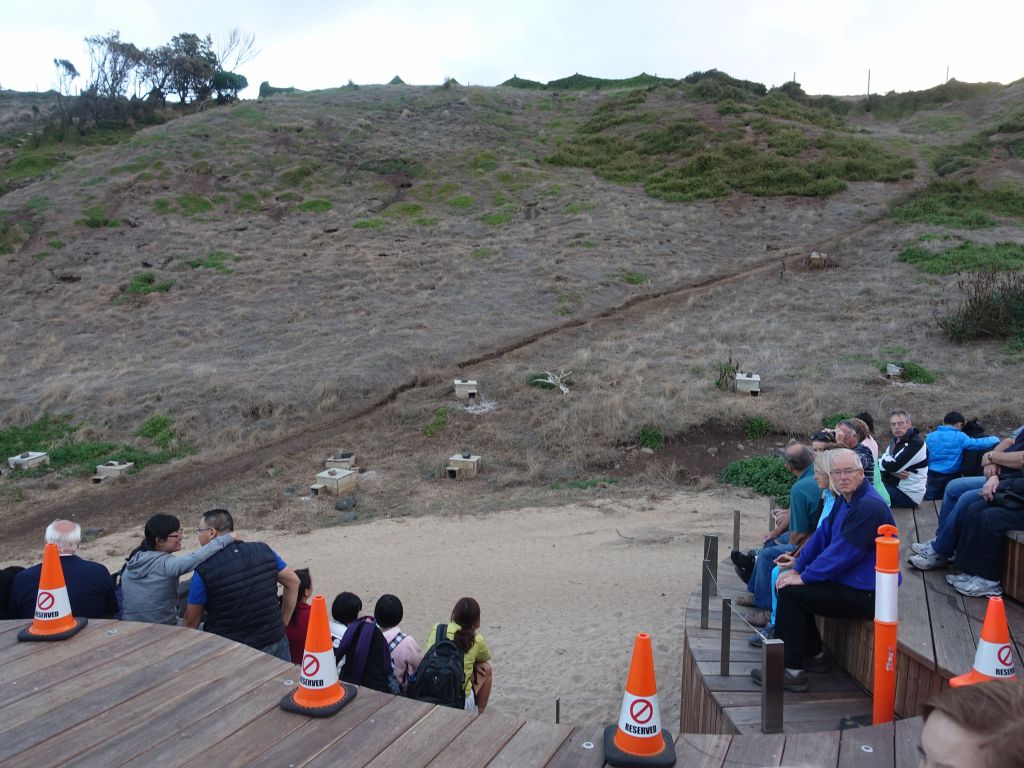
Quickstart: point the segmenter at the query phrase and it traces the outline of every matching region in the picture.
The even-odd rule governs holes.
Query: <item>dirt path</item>
[[[395,386],[380,398],[353,411],[323,420],[319,424],[271,442],[257,449],[238,453],[207,462],[196,461],[170,469],[166,472],[133,479],[131,494],[126,494],[115,486],[84,497],[38,508],[10,524],[6,533],[12,542],[18,539],[35,540],[41,527],[58,517],[67,517],[73,513],[80,518],[101,514],[108,519],[128,520],[134,511],[162,506],[172,499],[238,479],[273,461],[279,456],[297,454],[333,438],[347,426],[385,407],[410,390],[435,386],[438,396],[443,396],[450,384],[439,385],[414,377]],[[741,281],[755,275],[796,267],[812,247],[831,252],[844,242],[879,227],[887,217],[878,217],[826,240],[773,252],[753,266],[693,282],[678,283],[662,290],[633,297],[622,303],[587,316],[572,319],[494,348],[488,352],[451,362],[452,369],[463,369],[503,357],[535,343],[585,325],[619,318],[634,311],[653,309],[666,300],[674,300]]]

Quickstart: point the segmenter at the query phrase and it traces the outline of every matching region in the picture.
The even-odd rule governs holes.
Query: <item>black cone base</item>
[[[67,639],[74,636],[86,626],[88,622],[88,618],[83,617],[81,618],[76,618],[74,627],[63,632],[51,634],[36,634],[31,632],[31,625],[20,631],[17,636],[18,641],[58,641]]]
[[[334,715],[348,704],[357,694],[358,688],[352,684],[341,683],[343,694],[341,700],[323,707],[309,707],[295,703],[294,697],[297,689],[287,694],[280,700],[279,705],[285,711],[316,717],[324,718]]]
[[[664,740],[664,748],[660,753],[649,756],[638,756],[624,752],[615,745],[614,738],[618,728],[617,724],[607,725],[604,731],[604,751],[605,761],[610,765],[622,768],[645,768],[651,766],[658,768],[670,768],[676,764],[676,754],[673,742],[668,734],[662,731],[662,736]]]

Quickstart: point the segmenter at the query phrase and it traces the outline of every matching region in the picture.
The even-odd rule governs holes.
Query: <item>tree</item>
[[[193,33],[183,33],[173,37],[170,44],[170,75],[168,84],[171,91],[177,94],[182,103],[186,103],[191,95],[197,101],[208,99],[212,91],[211,83],[214,73],[219,69],[217,56],[212,49],[212,40],[208,34],[204,39]]]
[[[233,72],[259,55],[260,50],[255,48],[255,35],[251,33],[242,33],[240,29],[236,27],[231,30],[225,39],[217,38],[216,53],[221,70]]]
[[[211,83],[212,87],[217,93],[217,101],[220,103],[237,99],[238,93],[249,85],[246,77],[236,73],[219,70],[214,73]]]
[[[58,83],[57,102],[60,119],[59,140],[63,141],[67,127],[70,125],[72,97],[71,90],[73,80],[79,76],[77,69],[68,59],[56,59],[52,60],[57,70]]]
[[[90,57],[91,80],[86,90],[92,91],[98,98],[112,104],[127,97],[128,85],[138,77],[138,73],[144,62],[144,53],[133,44],[121,41],[119,31],[113,31],[104,36],[98,35],[85,38]]]

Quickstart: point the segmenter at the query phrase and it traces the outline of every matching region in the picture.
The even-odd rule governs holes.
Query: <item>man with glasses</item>
[[[196,567],[192,577],[183,626],[197,628],[206,610],[205,630],[247,645],[290,662],[290,649],[284,629],[296,605],[300,583],[297,575],[266,543],[235,541]],[[198,530],[200,544],[204,545],[218,536],[233,531],[233,517],[227,510],[217,509],[203,513]],[[278,602],[277,586],[280,582],[284,589],[283,598]]]
[[[928,471],[928,458],[926,441],[913,426],[909,412],[897,408],[890,413],[890,429],[893,437],[880,461],[885,486],[889,494],[892,506],[916,508],[925,495]]]
[[[833,454],[831,476],[841,496],[832,512],[813,533],[796,557],[782,556],[779,565],[792,565],[778,575],[778,601],[774,637],[785,642],[785,689],[805,692],[809,686],[806,672],[826,672],[829,666],[815,621],[815,616],[869,620],[874,616],[875,540],[879,526],[895,523],[889,507],[866,479],[859,456],[850,449],[837,449]],[[760,668],[750,671],[755,683],[761,684]]]

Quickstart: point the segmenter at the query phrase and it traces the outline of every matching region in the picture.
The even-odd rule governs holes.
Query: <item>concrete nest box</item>
[[[326,469],[354,469],[356,457],[354,453],[350,451],[337,451],[326,458],[325,463]]]
[[[887,379],[893,380],[894,379],[901,379],[903,375],[904,370],[901,365],[893,363],[887,363],[885,375]]]
[[[48,465],[50,460],[47,452],[39,452],[27,451],[18,455],[8,458],[8,464],[11,469],[29,470],[42,465]]]
[[[761,377],[757,374],[742,372],[735,373],[735,387],[737,392],[746,392],[753,396],[758,396],[760,392],[760,385]]]
[[[456,479],[472,477],[476,476],[479,472],[481,467],[481,456],[472,454],[468,452],[464,452],[450,457],[446,470],[446,476],[452,479]]]
[[[456,397],[461,400],[476,401],[478,397],[478,386],[476,380],[468,380],[454,379],[454,388]]]

